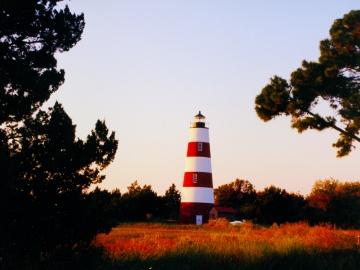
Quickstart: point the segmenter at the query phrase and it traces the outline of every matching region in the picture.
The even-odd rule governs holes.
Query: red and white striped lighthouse
[[[180,221],[183,223],[192,223],[201,224],[208,221],[209,217],[209,212],[213,206],[214,202],[214,196],[212,180],[211,160],[209,138],[209,130],[205,122],[205,116],[199,111],[191,125],[186,158],[180,210]]]

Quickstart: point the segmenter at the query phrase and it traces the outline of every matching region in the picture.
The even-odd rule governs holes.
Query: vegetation
[[[225,221],[210,223],[202,227],[177,225],[152,225],[126,224],[113,229],[110,234],[104,234],[119,222],[154,220],[177,220],[181,194],[172,184],[163,196],[158,196],[150,185],[141,186],[135,180],[123,195],[118,189],[110,192],[98,188],[89,193],[90,185],[101,183],[105,177],[101,173],[114,159],[118,144],[114,132],[109,131],[104,121],[97,121],[94,128],[85,140],[76,137],[76,127],[59,102],[46,111],[41,107],[64,82],[64,70],[58,69],[55,54],[70,50],[80,40],[85,24],[83,14],[73,14],[66,5],[59,5],[63,0],[0,1],[0,214],[0,269],[153,269],[213,269],[217,268],[244,269],[301,269],[305,268],[356,269],[360,268],[359,231],[335,229],[329,226],[310,227],[304,223],[277,225],[267,228],[247,223],[240,227],[232,227]],[[359,58],[360,48],[360,12],[353,11],[334,23],[330,31],[331,39],[322,41],[319,62],[314,63],[304,62],[302,67],[293,73],[290,83],[276,76],[256,99],[256,111],[265,122],[280,114],[291,115],[293,127],[301,131],[311,128],[321,130],[331,127],[340,132],[340,139],[333,145],[339,149],[338,156],[347,155],[353,148],[360,129]],[[313,224],[325,222],[346,228],[360,227],[360,183],[343,183],[333,180],[318,181],[307,198],[272,186],[257,192],[249,181],[237,180],[216,189],[217,203],[237,208],[239,217],[252,219],[262,224],[282,223],[306,220]],[[312,109],[321,101],[327,101],[337,116],[321,116]],[[104,258],[102,248],[107,252]]]
[[[100,234],[94,242],[94,246],[103,247],[106,251],[108,256],[103,263],[103,269],[195,269],[314,269],[358,269],[360,265],[360,255],[358,239],[360,231],[346,231],[333,228],[329,226],[317,226],[311,227],[304,223],[288,224],[266,228],[247,223],[242,226],[230,226],[224,219],[199,227],[192,225],[127,224],[116,227],[108,234]]]
[[[310,219],[304,213],[306,205],[306,201],[303,196],[299,194],[289,193],[286,190],[271,186],[259,192],[258,191],[255,206],[256,211],[255,218],[256,221],[263,224],[271,224],[275,223],[279,224],[289,222],[293,222]]]
[[[220,186],[214,190],[216,205],[232,207],[236,210],[236,219],[246,219],[262,225],[281,224],[292,222],[305,221],[313,225],[327,223],[343,228],[360,228],[360,182],[342,182],[332,179],[319,180],[315,182],[310,194],[306,197],[297,193],[290,193],[283,189],[273,186],[267,187],[262,190],[257,191],[249,181],[237,179],[232,182]],[[180,193],[174,184],[169,187],[164,196],[159,196],[150,185],[140,185],[136,180],[128,188],[127,192],[122,194],[118,189],[111,192],[97,188],[89,194],[88,204],[89,202],[97,217],[104,224],[117,224],[123,222],[137,222],[141,221],[160,222],[173,222],[178,220],[180,200]]]
[[[319,181],[315,183],[311,192],[307,199],[313,220],[310,220],[314,223],[321,222],[331,223],[341,227],[360,228],[360,215],[359,211],[360,207],[360,182],[341,182],[331,179],[327,180]]]
[[[240,219],[246,218],[247,219],[254,218],[255,214],[255,202],[257,197],[256,195],[256,191],[253,185],[247,180],[235,179],[233,182],[219,186],[214,191],[215,198],[215,202],[217,205],[226,206],[232,207],[237,210]]]
[[[360,142],[359,132],[360,126],[360,10],[350,12],[334,22],[330,30],[330,38],[320,42],[320,56],[317,62],[303,61],[302,66],[293,72],[289,82],[277,76],[273,77],[268,85],[264,87],[255,100],[257,114],[263,121],[268,121],[280,115],[291,116],[291,125],[300,132],[309,129],[323,130],[329,128],[334,129],[340,133],[338,140],[332,145],[338,149],[337,156],[341,157],[349,154],[355,146],[355,142]],[[322,114],[316,106],[326,103],[334,113],[328,115]]]
[[[320,180],[315,183],[309,196],[305,197],[300,194],[290,193],[283,189],[272,186],[268,187],[258,192],[249,181],[237,179],[229,184],[222,185],[215,189],[215,202],[220,205],[233,207],[237,212],[237,219],[250,219],[260,224],[271,224],[275,223],[280,224],[288,222],[306,221],[311,224],[329,223],[344,228],[360,228],[360,182],[342,182],[332,179]]]
[[[176,221],[178,218],[180,202],[180,193],[173,183],[166,191],[164,196],[160,196],[152,189],[151,185],[145,185],[141,186],[136,180],[128,188],[127,192],[123,194],[117,189],[111,192],[97,188],[89,194],[89,201],[93,206],[94,210],[97,209],[98,217],[102,222],[114,224],[122,222],[149,221],[164,221],[162,222]]]
[[[0,72],[1,76],[0,83],[0,124],[13,121],[21,121],[26,116],[30,116],[39,109],[44,102],[63,84],[65,71],[57,68],[56,53],[67,51],[73,47],[80,39],[85,25],[83,14],[72,14],[67,6],[63,8],[57,7],[58,3],[64,0],[13,0],[0,2]]]
[[[106,177],[100,172],[109,165],[114,158],[117,146],[114,132],[109,132],[103,121],[97,121],[94,130],[83,140],[76,138],[75,126],[61,105],[57,103],[47,111],[41,110],[41,106],[60,86],[64,81],[64,71],[57,69],[56,53],[67,51],[79,41],[85,25],[83,15],[72,14],[67,6],[57,6],[62,0],[35,0],[19,1],[0,1],[0,168],[1,172],[0,191],[0,210],[1,214],[0,231],[0,269],[29,269],[33,265],[53,260],[58,254],[75,253],[80,249],[86,248],[97,233],[110,230],[114,223],[108,222],[100,222],[92,212],[93,208],[86,193],[91,184],[99,183]],[[102,212],[101,206],[96,207]]]

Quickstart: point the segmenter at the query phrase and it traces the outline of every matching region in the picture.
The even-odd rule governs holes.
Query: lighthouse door
[[[201,215],[196,215],[196,225],[202,225],[203,222],[203,218],[202,220],[203,216]]]

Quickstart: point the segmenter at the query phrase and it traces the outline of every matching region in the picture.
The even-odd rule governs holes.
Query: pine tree
[[[0,247],[1,267],[7,269],[36,268],[36,262],[50,259],[59,252],[86,246],[98,232],[107,231],[112,224],[99,224],[91,211],[86,192],[91,184],[100,183],[105,177],[100,172],[109,165],[115,156],[117,145],[114,132],[109,132],[104,121],[97,121],[94,129],[85,140],[76,138],[75,126],[61,105],[57,103],[47,111],[41,110],[41,106],[59,87],[64,81],[64,71],[57,68],[55,53],[67,51],[79,41],[85,25],[83,14],[78,15],[71,13],[67,6],[63,7],[58,6],[61,0],[6,0],[0,2],[0,191],[0,210],[1,214],[0,231]]]
[[[360,128],[360,10],[350,12],[334,22],[330,30],[330,38],[320,41],[320,56],[317,62],[303,61],[302,66],[293,72],[289,82],[277,76],[273,77],[269,84],[265,86],[255,100],[257,114],[263,121],[268,121],[280,115],[291,116],[291,126],[301,132],[310,129],[322,130],[331,128],[339,132],[339,139],[332,145],[338,149],[337,156],[341,157],[349,154],[355,146],[355,142],[360,142],[359,132]],[[326,114],[318,112],[318,105],[326,103],[333,113]]]

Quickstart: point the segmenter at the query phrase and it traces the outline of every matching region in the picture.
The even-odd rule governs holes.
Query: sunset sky
[[[330,146],[338,136],[337,131],[329,130],[322,132],[310,131],[300,134],[290,128],[290,118],[282,117],[264,124],[257,116],[254,109],[254,98],[275,74],[287,79],[292,71],[301,65],[302,59],[315,60],[319,57],[319,41],[328,37],[328,31],[334,20],[341,17],[350,10],[360,8],[359,0],[305,0],[301,1],[271,0],[236,1],[194,0],[105,0],[72,0],[69,5],[74,12],[84,12],[86,25],[82,40],[70,51],[58,55],[59,66],[66,71],[66,82],[46,105],[47,107],[59,100],[76,125],[79,138],[85,138],[93,127],[97,119],[105,119],[110,130],[114,130],[119,141],[119,146],[115,160],[105,172],[106,178],[101,187],[109,189],[119,188],[123,193],[132,181],[137,180],[142,184],[151,184],[160,195],[173,183],[181,188],[183,175],[189,124],[195,114],[201,110],[209,122],[214,188],[237,178],[246,179],[253,183],[256,189],[261,189],[272,184],[290,191],[308,194],[315,180],[332,177],[341,180],[360,180],[360,148],[355,150],[347,157],[340,159],[336,158],[336,150]]]

